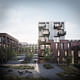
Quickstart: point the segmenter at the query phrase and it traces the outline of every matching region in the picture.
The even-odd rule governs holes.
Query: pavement
[[[63,70],[57,66],[55,65],[57,64],[50,64],[55,67],[52,69],[45,69],[43,66],[43,64],[36,64],[35,71],[37,72],[33,75],[36,75],[33,77],[40,77],[49,78],[51,80],[62,80],[57,74],[57,73],[62,72],[63,72]]]
[[[22,60],[23,62],[25,58],[25,54],[20,54],[22,55],[19,55],[15,57],[11,60],[8,61],[7,64],[21,64]]]
[[[3,64],[7,66],[8,65],[14,65],[12,66],[16,65],[14,66],[26,65],[30,65],[36,67],[33,69],[25,69],[24,68],[23,73],[24,74],[20,75],[18,71],[20,70],[18,69],[12,69],[12,72],[8,72],[11,76],[12,73],[12,75],[22,76],[26,77],[24,76],[37,78],[40,77],[49,78],[51,80],[62,80],[57,74],[57,73],[62,72],[64,71],[55,64],[50,64],[55,68],[51,69],[45,69],[43,66],[43,64],[39,64],[37,63],[35,64]],[[30,71],[26,73],[25,71],[27,71],[25,70]],[[8,69],[6,69],[6,71],[10,70]]]
[[[12,69],[12,72],[8,72],[9,68],[7,68],[5,69],[6,71],[5,72],[8,72],[8,74],[10,74],[10,75],[12,74],[12,75],[17,75],[17,76],[24,76],[24,77],[27,76],[27,77],[34,77],[34,78],[37,78],[37,77],[44,77],[44,78],[49,78],[50,80],[63,80],[57,75],[57,73],[63,72],[64,70],[61,69],[61,68],[58,67],[56,64],[51,64],[50,62],[49,64],[51,64],[54,68],[53,69],[46,69],[43,67],[43,64],[45,64],[44,62],[43,64],[34,63],[34,62],[28,64],[21,64],[21,61],[25,59],[25,54],[23,54],[16,57],[16,59],[13,59],[13,60],[9,60],[7,64],[4,64],[4,66],[7,66],[7,65],[20,66],[20,65],[30,65],[30,66],[34,66],[34,69],[25,69],[25,70],[23,70],[23,73],[21,74],[18,72],[20,69]],[[0,68],[0,72],[1,70],[4,70],[4,68]],[[25,72],[27,70],[28,72]],[[17,60],[16,60],[17,59]]]

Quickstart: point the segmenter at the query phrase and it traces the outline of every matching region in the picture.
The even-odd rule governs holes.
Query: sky
[[[80,23],[80,0],[0,0],[0,33],[7,33],[16,38],[21,42],[25,42],[35,44],[38,42],[38,22],[41,21],[45,21],[43,22],[47,21],[51,22],[58,21],[63,21],[65,24],[65,29],[67,33],[65,37],[65,39],[80,39],[80,25],[79,27]]]

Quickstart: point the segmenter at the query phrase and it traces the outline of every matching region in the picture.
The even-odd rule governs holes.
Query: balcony
[[[45,46],[44,45],[40,45],[40,49],[43,50],[45,49]]]
[[[57,30],[64,29],[64,23],[62,22],[55,22],[54,25],[54,29],[59,29]]]
[[[50,32],[49,34],[49,29],[44,29],[43,31],[43,35],[48,36],[49,36]]]
[[[39,37],[39,39],[41,42],[45,42],[45,38],[43,37]]]
[[[42,31],[39,31],[39,36],[43,36],[43,35]]]
[[[62,31],[60,31],[57,33],[58,37],[66,35],[66,31],[60,30]]]
[[[45,24],[45,22],[39,22],[39,24]]]
[[[43,28],[47,26],[44,24],[39,24],[40,29],[42,26]]]
[[[50,48],[50,44],[46,44],[46,48]]]
[[[63,27],[61,25],[56,23],[55,25],[54,23],[54,29],[59,29],[57,28]]]

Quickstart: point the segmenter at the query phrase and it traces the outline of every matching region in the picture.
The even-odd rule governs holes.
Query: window
[[[0,43],[1,41],[1,36],[0,38]]]
[[[50,45],[46,45],[46,48],[50,48]]]
[[[40,49],[44,49],[44,45],[40,45]]]
[[[68,42],[68,44],[68,49],[70,46]]]
[[[74,51],[72,49],[71,54],[73,57],[74,55]]]
[[[61,49],[63,49],[63,43],[61,43]]]
[[[5,43],[4,46],[3,44],[4,48],[6,47]]]
[[[47,29],[45,30],[43,30],[43,34],[49,34],[49,30]]]
[[[44,52],[42,52],[41,55],[42,57],[44,54]]]
[[[40,37],[40,41],[45,41],[45,38],[44,37]]]
[[[56,50],[58,47],[58,43],[56,43]]]
[[[48,42],[48,37],[45,37],[46,42]]]
[[[42,31],[39,31],[39,36],[43,36]]]
[[[58,56],[57,59],[58,65],[60,60]]]
[[[62,61],[65,62],[65,58],[63,56]]]
[[[67,56],[67,51],[65,51],[65,56]]]
[[[60,42],[60,41],[59,37],[55,37],[54,40],[54,42]]]
[[[60,56],[60,51],[58,49],[58,56]]]
[[[71,53],[72,57],[72,64],[74,64],[74,51],[72,49]]]
[[[78,51],[78,57],[80,57],[80,51]]]

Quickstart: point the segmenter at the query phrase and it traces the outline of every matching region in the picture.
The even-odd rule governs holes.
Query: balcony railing
[[[44,50],[45,48],[42,46],[40,46],[40,49]]]
[[[45,39],[44,37],[40,37],[39,39],[42,43],[43,41],[44,43]]]
[[[64,22],[55,22],[54,25],[54,29],[64,29]]]
[[[50,30],[47,29],[43,30],[43,35],[49,35],[49,31]]]
[[[46,25],[44,24],[39,24],[39,28],[46,27]]]
[[[66,35],[66,31],[62,31],[64,32],[58,32],[57,34],[59,37],[62,36]]]

